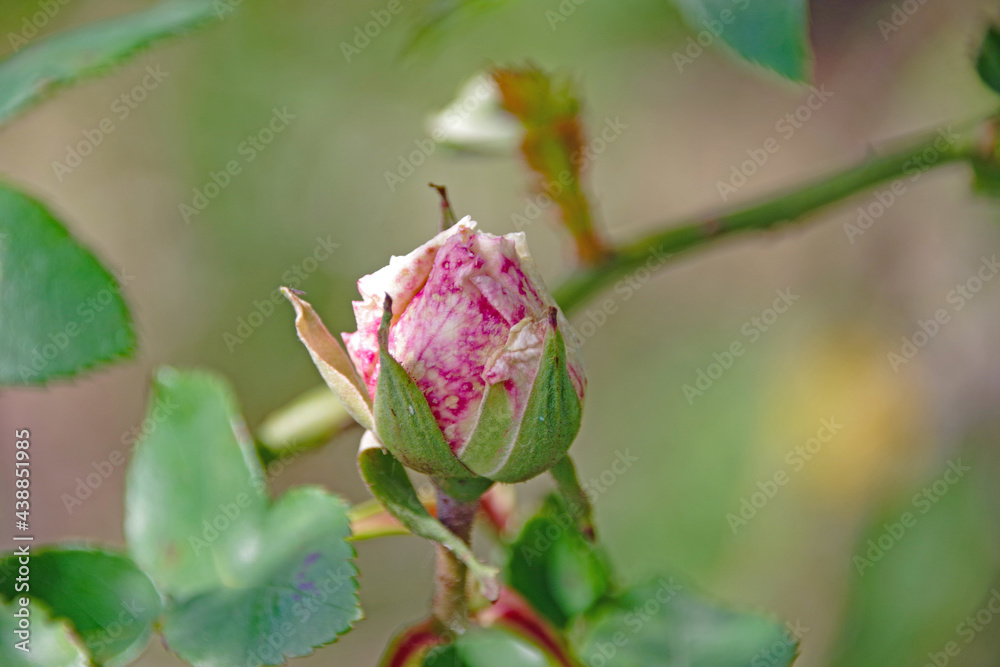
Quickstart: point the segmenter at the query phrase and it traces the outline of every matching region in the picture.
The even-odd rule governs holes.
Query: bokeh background
[[[776,132],[776,123],[811,94],[711,48],[680,72],[673,59],[692,35],[663,0],[585,1],[553,29],[545,13],[558,10],[558,0],[504,3],[487,13],[458,20],[416,50],[404,53],[418,2],[403,0],[403,11],[348,63],[341,48],[383,3],[355,0],[328,3],[287,0],[281,3],[248,3],[211,28],[157,47],[107,76],[64,92],[0,132],[0,172],[48,202],[108,266],[132,276],[126,288],[141,340],[137,358],[70,383],[6,392],[0,398],[1,427],[33,430],[37,537],[45,542],[78,538],[121,544],[123,468],[116,469],[80,506],[68,511],[62,496],[116,450],[127,453],[126,434],[142,421],[149,373],[160,364],[210,367],[232,380],[250,425],[320,380],[293,332],[291,307],[281,304],[238,346],[225,339],[327,236],[340,247],[300,284],[333,330],[351,330],[355,279],[423,241],[437,228],[437,201],[427,182],[447,183],[456,209],[496,234],[514,230],[512,215],[525,212],[528,176],[517,155],[462,156],[440,146],[392,191],[384,177],[426,137],[426,118],[452,100],[463,82],[487,66],[531,61],[574,78],[585,101],[584,119],[594,131],[613,118],[628,126],[593,162],[588,182],[600,223],[611,239],[626,240],[673,221],[743,202],[860,160],[885,141],[981,113],[996,102],[975,78],[970,55],[995,3],[978,0],[926,2],[885,39],[878,23],[893,13],[893,2],[859,0],[811,3],[816,82],[833,94],[790,138]],[[830,210],[811,225],[739,239],[681,259],[629,294],[608,290],[618,309],[584,343],[591,385],[583,430],[574,448],[584,478],[605,478],[597,503],[599,527],[624,580],[671,572],[734,606],[770,613],[805,627],[800,665],[923,665],[950,640],[963,649],[948,665],[982,665],[1000,662],[1000,622],[983,622],[967,644],[958,625],[983,607],[1000,583],[996,440],[1000,424],[1000,281],[989,282],[907,363],[894,370],[886,357],[939,308],[953,309],[946,296],[1000,248],[997,205],[971,195],[964,165],[924,173],[853,243],[844,231],[875,198],[869,193]],[[395,537],[358,545],[366,619],[338,644],[293,664],[373,665],[392,631],[423,616],[431,587],[432,549],[417,538]],[[352,428],[321,449],[304,456],[272,481],[275,491],[304,482],[322,483],[357,503],[367,497],[353,464],[360,431]],[[202,212],[186,223],[179,210],[272,116],[277,106],[295,118]],[[148,66],[169,74],[76,169],[59,180],[51,165],[107,115],[114,100],[140,83]],[[548,211],[525,230],[536,258],[551,285],[572,268],[570,245]],[[772,135],[781,147],[724,205],[716,184]],[[62,7],[43,33],[120,13],[137,3],[77,0]],[[855,558],[906,510],[918,514],[917,524],[861,574]],[[790,479],[746,524],[733,530],[727,517],[781,469]],[[736,340],[748,351],[691,402],[682,390]],[[958,458],[970,469],[922,514],[913,497]],[[752,342],[743,328],[773,304],[776,290],[791,290],[797,301]],[[825,418],[842,426],[799,470],[786,457],[818,434]],[[16,33],[37,2],[6,0],[0,5],[0,34]],[[157,644],[135,663],[144,667],[182,664]],[[536,480],[520,495],[526,512],[548,486]],[[638,458],[623,474],[607,475],[620,451]]]

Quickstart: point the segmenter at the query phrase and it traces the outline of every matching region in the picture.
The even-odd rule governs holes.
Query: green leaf
[[[762,65],[793,81],[807,81],[810,77],[812,55],[808,39],[808,3],[804,0],[756,0],[747,2],[730,0],[675,0],[694,32],[708,35],[714,41],[720,39],[734,49],[740,57],[750,62]]]
[[[354,549],[345,541],[349,534],[345,503],[315,487],[300,487],[287,492],[260,521],[256,535],[244,547],[257,558],[241,564],[236,553],[226,570],[234,577],[224,586],[177,603],[167,610],[162,631],[169,648],[194,665],[211,665],[282,664],[290,657],[302,656],[346,633],[361,616],[357,595],[356,570],[352,563]]]
[[[162,369],[155,378],[148,415],[155,427],[137,446],[128,473],[126,495],[126,533],[132,553],[171,599],[164,617],[163,632],[170,648],[193,665],[279,665],[288,657],[304,655],[317,646],[334,641],[362,616],[359,606],[346,504],[318,488],[296,487],[272,505],[267,498],[262,470],[228,387],[218,377],[202,372]]]
[[[142,652],[150,637],[153,623],[160,613],[161,604],[159,595],[149,578],[126,556],[106,550],[82,547],[44,548],[30,554],[30,597],[45,604],[55,618],[68,620],[75,632],[97,664],[126,664]],[[12,601],[22,595],[15,590],[16,578],[7,575],[0,584],[0,596]],[[18,555],[5,554],[0,563],[0,572],[13,573],[18,569]]]
[[[22,608],[15,602],[6,602],[0,597],[0,635],[3,639],[0,643],[0,663],[5,667],[90,667],[88,658],[85,652],[78,644],[65,623],[53,620],[46,610],[33,600],[27,608],[30,620],[30,639],[27,652],[17,647],[22,640],[14,634],[19,628],[20,618],[15,616]]]
[[[644,667],[680,664],[690,667],[786,667],[795,660],[798,640],[779,623],[760,616],[731,611],[685,591],[670,578],[632,589],[601,613],[589,628],[578,653],[585,664],[605,664],[623,667]]]
[[[517,539],[510,545],[507,571],[508,583],[529,601],[531,605],[557,627],[565,628],[572,619],[587,612],[610,590],[610,569],[602,553],[580,533],[574,518],[560,498],[554,495],[547,498],[540,512],[526,523]]]
[[[390,454],[379,447],[371,434],[366,432],[359,455],[359,468],[372,493],[387,510],[393,516],[415,535],[442,544],[453,551],[459,559],[469,567],[470,573],[479,581],[484,595],[494,601],[499,593],[495,569],[480,562],[465,543],[429,513],[420,501],[403,465]]]
[[[464,665],[457,648],[453,645],[442,646],[431,649],[425,657],[422,663],[423,667],[463,667]]]
[[[423,662],[424,667],[512,667],[557,667],[559,663],[545,655],[540,649],[515,635],[500,629],[474,628],[463,635],[452,645],[434,649],[428,653]]]
[[[990,25],[983,38],[976,60],[976,69],[982,81],[995,92],[1000,93],[1000,29],[994,25]]]
[[[989,505],[986,479],[977,480],[975,471],[958,458],[875,517],[859,540],[852,559],[852,577],[847,616],[838,645],[840,652],[829,664],[839,667],[871,667],[892,664],[925,665],[929,652],[943,652],[951,641],[960,649],[970,641],[965,617],[976,615],[990,597],[1000,559],[994,510]]]
[[[111,19],[93,23],[39,40],[0,62],[0,124],[7,122],[16,114],[41,100],[54,89],[70,84],[84,77],[101,73],[156,40],[185,33],[220,16],[215,3],[210,0],[163,0],[151,8]]]
[[[122,284],[106,270],[90,252],[78,244],[42,204],[7,185],[0,184],[0,384],[41,384],[50,379],[74,376],[94,366],[130,356],[136,340],[127,307],[121,296]]]
[[[236,402],[227,386],[213,374],[162,368],[154,379],[147,414],[147,423],[155,425],[136,446],[127,473],[125,531],[131,553],[165,593],[182,599],[223,585],[236,575],[226,570],[233,553],[257,532],[257,522],[267,509],[264,474],[242,422]]]

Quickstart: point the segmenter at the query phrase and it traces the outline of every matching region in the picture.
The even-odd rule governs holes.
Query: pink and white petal
[[[529,315],[537,319],[542,317],[547,311],[549,306],[529,275],[523,271],[514,236],[524,236],[522,234],[499,237],[488,234],[476,234],[476,252],[487,259],[486,273],[503,287],[504,291],[523,306],[524,310],[509,323],[512,325]],[[544,293],[544,285],[539,284]]]
[[[441,232],[426,243],[404,256],[393,256],[387,266],[358,280],[358,288],[362,299],[352,303],[358,327],[356,332],[342,334],[347,350],[373,397],[377,379],[376,370],[378,357],[377,333],[381,318],[384,299],[387,293],[393,300],[393,315],[395,320],[406,308],[412,299],[423,287],[433,266],[437,252],[451,237],[461,233],[469,233],[476,228],[476,224],[468,215],[453,226]]]
[[[482,377],[486,364],[507,338],[510,325],[477,286],[477,279],[483,277],[484,259],[474,252],[472,234],[463,234],[451,238],[440,251],[429,279],[390,333],[390,352],[404,367],[427,398],[432,411],[453,449],[458,449],[471,435],[485,387]]]
[[[521,418],[527,405],[531,389],[539,369],[544,349],[546,336],[551,329],[548,319],[539,320],[525,318],[511,328],[504,346],[495,353],[488,363],[483,376],[487,385],[502,383],[509,396],[515,422]]]

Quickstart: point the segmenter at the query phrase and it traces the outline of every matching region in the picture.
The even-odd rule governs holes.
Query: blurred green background
[[[731,206],[864,158],[878,142],[980,113],[992,104],[969,63],[985,17],[996,4],[979,0],[925,3],[885,38],[878,23],[892,14],[894,3],[857,0],[811,4],[816,81],[833,95],[788,138],[775,125],[811,93],[711,48],[680,72],[673,59],[692,35],[662,0],[585,1],[553,29],[545,13],[558,10],[558,0],[500,3],[490,12],[456,19],[418,49],[404,53],[420,3],[412,0],[348,63],[341,47],[387,3],[354,0],[326,3],[245,3],[214,27],[154,48],[108,76],[70,89],[0,132],[0,173],[47,201],[108,266],[131,276],[126,288],[141,340],[137,360],[43,390],[10,390],[0,398],[1,424],[33,431],[37,538],[47,543],[76,537],[121,544],[123,470],[119,469],[69,512],[62,498],[116,450],[128,452],[129,431],[142,421],[148,376],[156,365],[204,366],[224,373],[237,388],[249,425],[320,380],[293,331],[291,307],[282,303],[238,346],[225,341],[326,237],[340,246],[299,284],[333,330],[353,330],[354,281],[427,239],[437,228],[437,200],[427,181],[447,184],[456,210],[495,234],[513,231],[512,214],[525,214],[528,176],[517,156],[471,157],[439,147],[391,192],[384,177],[425,138],[427,117],[447,104],[468,78],[488,66],[532,62],[573,77],[585,102],[584,119],[595,135],[609,118],[628,126],[592,163],[589,190],[609,237],[624,241],[672,220],[723,207],[717,184],[771,136],[781,147],[726,204]],[[606,292],[618,308],[584,343],[590,386],[583,430],[574,448],[584,479],[598,479],[598,526],[624,578],[676,572],[712,595],[741,607],[765,611],[805,627],[800,665],[924,665],[953,640],[962,650],[946,664],[981,665],[1000,662],[1000,624],[980,621],[970,641],[959,625],[981,610],[1000,585],[996,437],[1000,431],[1000,285],[989,282],[897,373],[887,358],[966,281],[1000,245],[995,204],[972,197],[964,166],[923,174],[853,243],[844,228],[877,199],[868,193],[825,214],[821,223],[741,240],[681,260],[637,289]],[[293,664],[373,665],[391,632],[424,616],[431,585],[432,549],[418,539],[397,537],[359,545],[365,620],[336,646]],[[305,481],[325,484],[356,503],[368,497],[353,464],[360,432],[354,428],[276,477],[277,490]],[[189,224],[178,210],[232,159],[243,160],[240,143],[266,125],[277,107],[295,117]],[[572,268],[569,243],[548,212],[525,230],[539,266],[552,286]],[[60,9],[43,33],[135,9],[135,3],[75,0]],[[109,115],[116,127],[73,172],[58,178],[51,165]],[[149,66],[168,74],[123,120],[112,111],[114,100],[141,82]],[[747,351],[690,402],[683,391],[737,340]],[[789,477],[745,525],[732,529],[731,515],[780,470]],[[906,510],[917,520],[870,568],[857,565],[870,548]],[[926,512],[913,496],[959,458],[971,470],[934,497]],[[0,36],[18,32],[37,2],[6,0],[0,5]],[[799,299],[756,337],[745,333],[774,301],[776,290],[790,290]],[[842,426],[807,460],[793,453],[819,434],[825,418]],[[148,667],[182,664],[156,644],[136,664]],[[521,497],[526,512],[549,483],[539,479]],[[622,474],[611,472],[616,455],[626,452],[638,460]]]

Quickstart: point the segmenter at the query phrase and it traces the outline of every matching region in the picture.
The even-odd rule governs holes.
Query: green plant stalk
[[[460,634],[469,628],[468,579],[468,568],[450,549],[441,544],[436,544],[435,590],[432,605],[432,610],[435,618],[449,631]],[[479,499],[465,502],[454,499],[442,490],[437,489],[437,517],[440,522],[463,541],[466,545],[470,545],[472,528],[479,508]]]
[[[662,260],[741,232],[772,230],[794,223],[835,203],[885,182],[955,162],[970,161],[981,156],[972,132],[967,128],[980,126],[981,118],[974,122],[958,126],[962,133],[958,140],[943,147],[940,132],[924,134],[901,148],[766,201],[733,212],[675,225],[617,249],[602,262],[594,266],[579,269],[555,290],[555,299],[566,313],[571,312],[615,280],[646,265],[658,268],[666,263]]]

